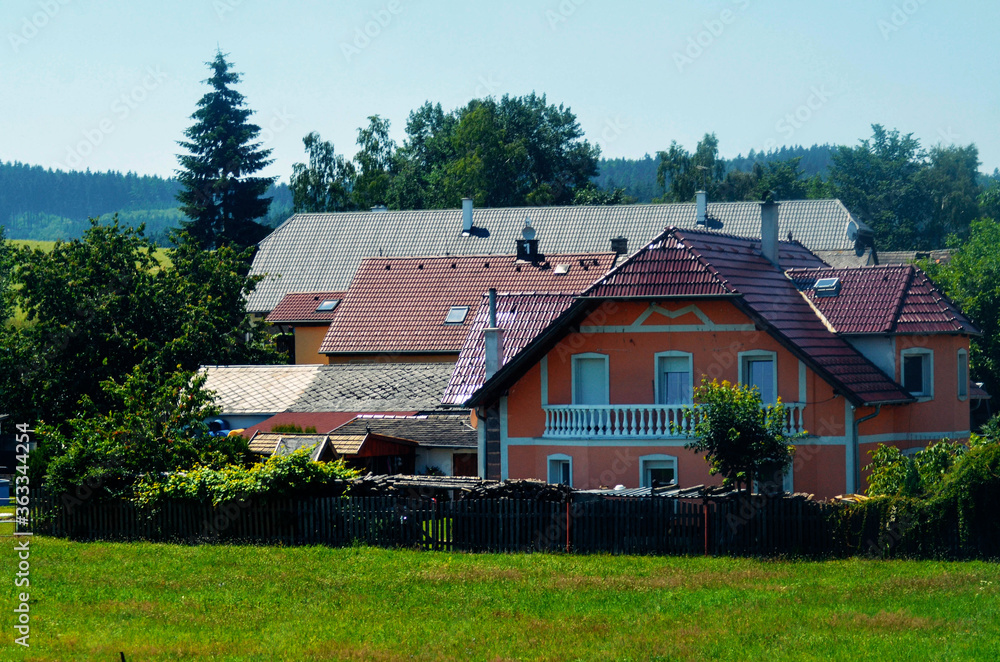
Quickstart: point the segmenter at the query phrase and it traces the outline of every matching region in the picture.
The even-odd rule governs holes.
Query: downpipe
[[[869,420],[873,419],[879,415],[881,410],[881,404],[877,404],[874,413],[859,419],[855,418],[852,428],[852,440],[854,460],[853,463],[854,493],[859,493],[860,485],[860,457],[859,430],[860,424]],[[856,411],[856,407],[852,407],[852,411]]]

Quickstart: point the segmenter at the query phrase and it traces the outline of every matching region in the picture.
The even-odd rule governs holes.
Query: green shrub
[[[252,499],[267,500],[291,496],[312,495],[328,493],[338,482],[356,477],[359,472],[346,466],[342,459],[332,462],[315,462],[310,459],[311,449],[300,449],[287,456],[272,455],[266,462],[247,467],[234,465],[219,469],[206,466],[201,466],[188,471],[174,473],[165,477],[147,476],[137,484],[135,490],[137,504],[153,509],[166,500],[194,501],[216,505],[224,502]]]

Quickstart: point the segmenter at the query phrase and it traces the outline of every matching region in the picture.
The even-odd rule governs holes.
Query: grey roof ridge
[[[614,205],[566,205],[507,207],[474,207],[474,213],[478,211],[525,211],[529,217],[532,210],[573,210],[608,211],[618,209],[626,209],[692,206],[697,205],[695,201],[688,202],[620,204]],[[437,209],[392,209],[376,212],[368,210],[358,210],[334,212],[296,212],[274,229],[273,233],[295,218],[348,215],[390,214],[394,215],[411,214],[462,214],[461,206]],[[852,215],[839,198],[802,198],[777,201],[781,203],[817,204],[834,202],[853,220],[868,230],[868,226]],[[735,206],[759,204],[759,201],[710,201],[706,203],[711,206]]]

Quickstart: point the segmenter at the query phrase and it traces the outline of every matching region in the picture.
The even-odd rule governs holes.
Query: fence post
[[[709,556],[709,512],[707,499],[702,502],[703,510],[703,517],[704,539],[704,555]]]
[[[570,554],[571,548],[571,544],[570,523],[571,519],[570,508],[570,503],[568,500],[566,503],[566,552]]]

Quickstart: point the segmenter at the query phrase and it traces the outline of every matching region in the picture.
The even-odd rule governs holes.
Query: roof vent
[[[813,287],[816,298],[835,297],[839,294],[841,287],[841,283],[840,278],[834,277],[817,279]]]
[[[538,239],[536,239],[536,230],[532,227],[530,217],[526,217],[525,222],[525,226],[522,231],[522,239],[517,241],[516,250],[516,259],[534,263],[538,261],[539,257],[538,250]]]

